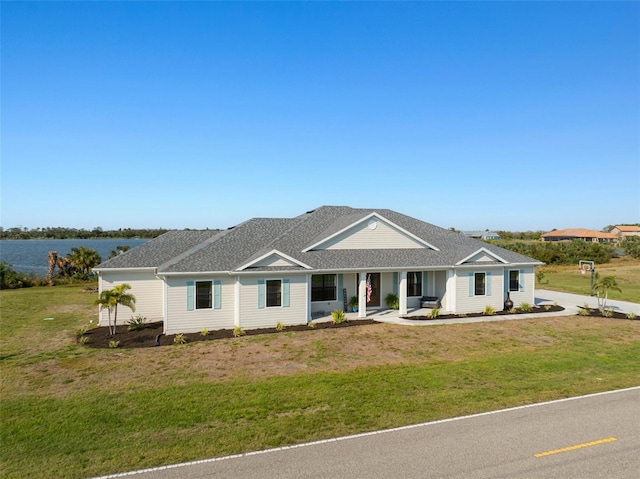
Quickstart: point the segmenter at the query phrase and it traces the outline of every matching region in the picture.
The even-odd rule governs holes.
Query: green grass
[[[601,277],[608,276],[615,276],[622,292],[609,291],[609,299],[629,301],[640,304],[640,261],[626,258],[619,260],[615,260],[607,264],[596,265],[596,271],[600,273]],[[542,268],[546,276],[541,283],[536,283],[536,287],[540,288],[586,295],[590,295],[590,273],[582,275],[577,266],[547,266]]]
[[[456,325],[409,329],[396,326],[329,331],[288,332],[270,336],[232,339],[208,345],[200,344],[142,350],[96,350],[75,345],[74,331],[97,316],[92,294],[83,294],[78,286],[0,291],[0,366],[3,372],[0,411],[0,476],[4,478],[40,477],[79,478],[255,450],[444,418],[564,397],[638,385],[637,359],[640,355],[640,321],[597,320],[573,317],[557,322],[531,320],[518,322]],[[174,366],[179,362],[206,360],[212,349],[228,348],[230,355],[243,355],[247,350],[270,357],[276,348],[287,361],[276,359],[276,366],[286,366],[286,362],[305,361],[309,369],[279,374],[250,375],[230,367],[227,376],[214,376],[201,369]],[[349,367],[351,362],[367,354],[374,366]],[[442,343],[442,337],[451,337],[451,343]],[[361,349],[348,349],[361,343]]]

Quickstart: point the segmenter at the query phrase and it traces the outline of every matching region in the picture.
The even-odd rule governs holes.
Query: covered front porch
[[[447,307],[447,282],[451,278],[446,270],[438,271],[369,271],[314,275],[310,279],[310,311],[309,320],[314,320],[319,317],[330,315],[331,311],[338,309],[343,310],[349,314],[349,318],[366,318],[377,312],[388,314],[393,311],[398,315],[429,313],[429,307],[420,313],[423,295],[437,298],[443,311]],[[391,309],[385,300],[390,293],[398,298],[397,309]]]

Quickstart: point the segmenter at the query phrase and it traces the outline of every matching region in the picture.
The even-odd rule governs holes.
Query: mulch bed
[[[108,335],[108,327],[100,327],[89,330],[84,334],[88,339],[87,346],[95,348],[109,348],[110,341],[119,341],[118,348],[141,348],[172,345],[176,335],[162,335],[163,322],[148,323],[144,329],[129,331],[127,325],[116,326],[116,335]],[[329,322],[316,322],[314,328],[304,325],[286,326],[284,331],[311,331],[323,329],[333,329],[353,327],[379,323],[371,319],[345,321],[339,324]],[[200,333],[184,333],[183,336],[187,343],[222,339],[235,337],[232,329],[212,330],[205,337]],[[282,333],[275,328],[261,328],[245,330],[245,336]]]
[[[176,335],[162,335],[162,322],[148,323],[143,330],[128,331],[128,325],[121,325],[116,327],[117,335],[109,336],[107,327],[100,327],[89,330],[84,334],[88,339],[87,346],[95,348],[109,348],[110,341],[119,341],[118,348],[141,348],[172,345]],[[287,326],[284,331],[312,331],[322,329],[332,329],[353,327],[379,323],[372,319],[364,319],[360,320],[353,320],[334,325],[331,321],[315,323],[314,329],[306,325]],[[224,339],[234,337],[232,329],[212,330],[205,337],[200,333],[184,333],[184,338],[187,343]],[[564,311],[563,307],[551,304],[549,308],[538,306],[534,307],[528,312],[518,311],[513,313],[506,311],[496,311],[494,316],[507,315],[513,315]],[[440,315],[436,318],[429,318],[425,316],[407,316],[402,319],[425,321],[436,319],[445,319],[483,317],[483,313],[471,313],[464,315],[446,314]],[[246,336],[282,333],[273,327],[252,329],[244,331]],[[629,319],[625,313],[614,312],[608,317],[616,319]],[[588,316],[595,317],[604,317],[597,308],[588,310]],[[640,316],[635,319],[640,321]]]
[[[516,310],[516,312],[502,311],[497,311],[491,316],[528,314],[537,313],[555,312],[564,311],[564,307],[557,305],[548,305],[548,307],[538,306],[533,307],[528,311],[524,311]],[[487,316],[483,313],[479,312],[477,313],[469,313],[464,315],[454,314],[443,314],[439,315],[435,318],[424,316],[403,316],[402,319],[421,321],[438,319],[437,320],[447,319],[480,317]]]

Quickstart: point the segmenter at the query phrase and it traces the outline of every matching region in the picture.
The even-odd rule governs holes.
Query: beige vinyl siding
[[[534,306],[535,298],[535,276],[533,267],[514,267],[510,268],[505,268],[506,271],[517,270],[524,272],[520,274],[520,281],[524,281],[524,291],[514,291],[510,292],[510,297],[514,304],[514,307],[519,307],[524,302]],[[506,300],[506,292],[508,289],[508,284],[504,286],[503,292],[505,290],[504,297]]]
[[[272,255],[251,266],[256,267],[260,267],[281,266],[298,266],[298,265],[288,260],[277,255]]]
[[[100,291],[111,289],[115,286],[125,283],[129,284],[132,288],[127,292],[136,298],[135,309],[134,313],[130,308],[123,306],[118,306],[117,320],[118,324],[125,324],[130,320],[133,315],[141,315],[147,318],[147,322],[155,322],[163,320],[163,283],[161,279],[157,278],[153,272],[120,272],[114,273],[104,272],[100,275],[99,288]],[[99,326],[107,326],[109,321],[107,308],[99,312]]]
[[[395,228],[379,220],[376,220],[376,229],[371,229],[366,221],[346,231],[326,242],[314,249],[390,249],[413,248],[425,248],[425,246],[421,243]]]
[[[433,292],[433,296],[439,297],[443,306],[446,300],[446,291],[447,271],[433,271],[433,278],[434,280],[429,287],[429,295],[431,295],[431,291]]]
[[[484,252],[481,252],[471,258],[467,261],[466,260],[465,264],[471,263],[482,262],[495,262],[496,258],[492,256],[491,256]]]
[[[307,305],[308,289],[306,275],[280,275],[274,274],[263,277],[240,277],[240,326],[244,329],[249,329],[265,327],[275,327],[278,321],[285,325],[307,324]],[[273,279],[289,279],[289,307],[258,307],[258,279],[266,280]]]
[[[455,313],[471,313],[484,311],[486,306],[491,306],[497,311],[502,310],[504,305],[503,268],[484,268],[480,265],[474,269],[456,270],[456,297],[457,301]],[[487,278],[487,283],[491,281],[491,295],[477,296],[469,296],[469,273],[477,273],[491,273]]]
[[[167,278],[167,320],[165,334],[198,332],[205,328],[209,330],[228,329],[234,329],[234,279],[228,276],[208,277],[182,278],[171,277]],[[218,279],[221,283],[220,291],[221,295],[221,309],[212,308],[187,310],[187,281],[213,281]]]

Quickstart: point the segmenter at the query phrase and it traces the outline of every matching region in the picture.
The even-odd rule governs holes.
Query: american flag
[[[367,290],[367,302],[369,302],[371,298],[372,291],[371,280],[370,275],[367,275],[366,292]]]

